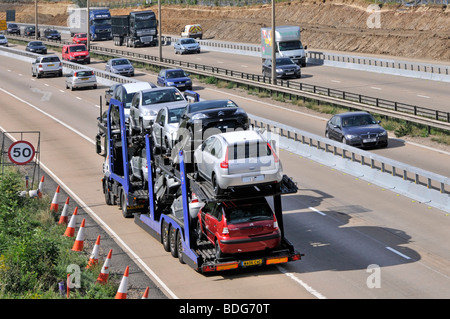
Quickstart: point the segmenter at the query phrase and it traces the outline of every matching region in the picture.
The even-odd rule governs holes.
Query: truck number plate
[[[247,260],[242,262],[242,266],[245,267],[250,266],[261,265],[262,263],[262,259],[256,259],[254,260]]]

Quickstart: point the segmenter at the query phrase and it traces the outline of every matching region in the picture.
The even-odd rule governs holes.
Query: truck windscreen
[[[93,25],[98,26],[111,25],[111,19],[97,19],[93,20]]]
[[[155,28],[157,24],[156,20],[145,20],[143,21],[139,21],[135,23],[135,27],[136,29],[140,29]]]
[[[296,50],[300,50],[304,48],[303,47],[301,41],[287,41],[285,42],[279,42],[278,46],[280,51]]]

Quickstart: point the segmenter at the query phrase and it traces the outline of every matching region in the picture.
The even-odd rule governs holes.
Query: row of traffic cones
[[[76,220],[78,213],[78,207],[75,208],[73,213],[69,221],[68,212],[67,214],[70,199],[67,197],[59,219],[58,224],[67,224],[67,227],[63,236],[74,237],[75,234]],[[103,284],[107,283],[109,275],[109,272],[112,254],[112,249],[110,249],[97,279],[96,283]],[[127,291],[129,271],[129,266],[127,266],[115,297],[115,299],[127,299]],[[85,235],[84,236],[85,220],[84,218],[82,221],[72,248],[73,251],[83,251]],[[97,265],[99,260],[100,235],[98,235],[87,265],[87,269],[91,268]],[[59,208],[58,200],[59,198],[60,186],[58,185],[51,204],[50,209],[53,212],[58,212]],[[141,299],[148,299],[149,287],[147,287]]]

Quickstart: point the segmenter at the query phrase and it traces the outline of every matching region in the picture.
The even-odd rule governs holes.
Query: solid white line
[[[95,141],[78,131],[71,127],[67,124],[58,119],[46,112],[42,110],[30,103],[11,93],[7,91],[2,88],[0,88],[1,91],[20,101],[25,104],[26,104],[31,107],[45,115],[54,120],[68,129],[72,131],[88,141],[93,144],[95,144]]]
[[[392,248],[388,246],[386,247],[385,248],[400,256],[404,258],[410,260],[408,259],[412,259],[411,258],[407,256]]]
[[[65,91],[61,89],[59,90],[61,93],[65,93]]]
[[[310,209],[319,214],[323,216],[326,216],[326,214],[312,207],[307,207]]]
[[[278,265],[277,267],[279,270],[279,271],[283,273],[290,278],[301,285],[302,286],[310,293],[316,297],[320,299],[327,299],[326,297],[321,294],[304,282],[298,278],[293,274],[289,272],[283,267]]]
[[[106,229],[109,231],[110,235],[122,244],[129,252],[134,258],[138,262],[149,272],[152,276],[174,299],[179,299],[165,284],[139,257],[106,223],[87,205],[61,180],[47,167],[42,162],[38,163],[44,168],[44,170],[56,180],[58,184],[60,184],[64,190],[70,194],[81,206],[89,212],[94,219]],[[91,142],[93,144],[95,144],[95,141],[88,139],[85,135],[70,127],[66,124],[57,119],[33,105],[25,101],[11,93],[1,88],[0,90],[37,110],[66,127],[70,129],[77,134]],[[2,131],[6,131],[1,127],[0,128]],[[16,139],[10,137],[14,140]]]
[[[331,82],[337,83],[341,83],[341,81],[339,80],[331,80]]]
[[[375,87],[369,87],[376,90],[383,90],[381,88]]]
[[[431,99],[430,98],[429,96],[421,95],[418,94],[417,96],[419,97]]]
[[[83,99],[77,96],[76,98],[79,100],[81,100]]]

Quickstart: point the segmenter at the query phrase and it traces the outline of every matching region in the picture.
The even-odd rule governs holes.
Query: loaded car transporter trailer
[[[222,195],[216,195],[209,183],[196,181],[193,174],[187,173],[182,150],[179,154],[180,164],[175,166],[171,164],[167,157],[153,148],[148,134],[143,133],[128,137],[123,106],[118,100],[111,99],[107,114],[106,143],[108,148],[104,168],[103,185],[107,204],[119,204],[125,217],[129,217],[134,212],[134,222],[163,244],[164,249],[169,252],[181,262],[187,264],[197,271],[203,273],[277,264],[300,260],[302,256],[284,236],[281,198],[282,194],[296,193],[298,189],[294,182],[284,174],[280,188],[274,184],[263,187],[250,186],[237,192],[229,192]],[[219,202],[241,199],[246,199],[258,197],[273,197],[274,210],[281,233],[281,243],[278,248],[268,251],[260,251],[228,255],[217,258],[213,244],[206,239],[199,240],[196,230],[196,222],[189,214],[189,200],[194,192],[201,202]],[[171,212],[170,205],[165,204],[163,209],[158,209],[155,194],[155,179],[163,174],[179,182],[181,189],[183,210],[178,214]],[[144,142],[148,166],[148,183],[131,183],[129,176],[129,163],[128,150],[136,144]],[[147,184],[146,189],[138,186]],[[166,199],[173,198],[173,194]],[[122,164],[120,168],[115,166]],[[97,154],[99,149],[97,144]]]

